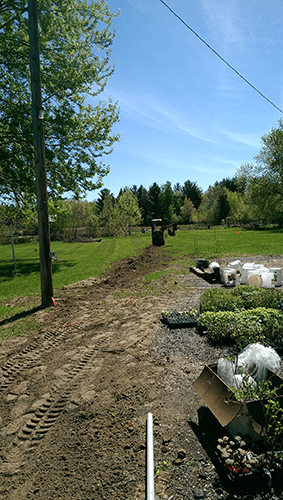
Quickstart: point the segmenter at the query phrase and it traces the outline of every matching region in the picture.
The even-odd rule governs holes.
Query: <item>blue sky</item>
[[[147,190],[155,181],[160,186],[169,180],[173,186],[178,182],[182,185],[187,180],[194,182],[204,191],[216,182],[228,177],[232,178],[243,163],[252,163],[261,146],[261,136],[277,126],[282,114],[256,92],[234,72],[164,6],[160,0],[107,0],[112,12],[122,11],[113,23],[116,29],[116,36],[112,49],[112,59],[115,63],[115,71],[101,98],[111,97],[120,103],[120,120],[114,130],[120,134],[120,142],[115,144],[113,153],[104,159],[110,166],[110,173],[104,179],[104,186],[117,196],[121,187],[143,185]],[[165,0],[171,9],[232,66],[263,94],[283,110],[283,33],[282,29],[283,9],[283,0]],[[89,193],[87,199],[92,200],[98,197],[98,191]]]

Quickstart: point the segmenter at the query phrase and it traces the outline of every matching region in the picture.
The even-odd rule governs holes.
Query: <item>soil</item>
[[[155,478],[155,497],[160,500],[203,499],[283,499],[282,485],[273,484],[271,490],[266,481],[229,482],[215,459],[214,451],[210,445],[211,438],[218,433],[217,422],[191,386],[206,364],[216,362],[220,356],[229,354],[229,348],[213,346],[194,328],[171,328],[161,319],[161,310],[198,309],[201,295],[207,288],[222,286],[208,282],[192,273],[186,273],[174,262],[164,256],[163,248],[150,246],[136,257],[116,263],[108,273],[98,279],[92,278],[56,292],[56,307],[34,311],[33,315],[41,325],[37,333],[1,341],[0,368],[0,498],[7,500],[49,500],[53,499],[96,500],[144,500],[146,496],[146,424],[148,412],[153,414]],[[283,267],[282,256],[259,256],[252,259],[269,266]],[[155,281],[146,281],[146,274],[162,270]],[[243,257],[242,262],[251,261]]]

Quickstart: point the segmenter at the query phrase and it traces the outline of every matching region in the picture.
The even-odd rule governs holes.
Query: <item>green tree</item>
[[[259,177],[257,176],[251,178],[249,182],[249,198],[253,210],[254,220],[265,223],[275,223],[282,227],[283,225],[283,198],[281,194],[277,189],[278,185],[268,175],[263,175]]]
[[[142,215],[143,218],[142,223],[147,226],[151,224],[150,210],[149,205],[149,197],[148,192],[144,186],[140,185],[137,189],[133,191],[138,201],[138,204],[141,211]]]
[[[106,101],[99,101],[97,96],[103,91],[114,69],[110,61],[111,49],[114,33],[111,29],[113,17],[106,2],[101,0],[95,3],[84,0],[40,0],[38,4],[42,95],[45,111],[44,117],[46,150],[46,163],[49,195],[54,198],[62,196],[66,192],[71,192],[75,197],[102,186],[102,180],[109,170],[102,160],[103,156],[111,152],[118,135],[112,133],[112,127],[118,120],[118,106],[110,98]],[[33,152],[29,58],[28,23],[25,0],[8,0],[4,3],[0,0],[0,196],[3,200],[12,201],[19,205],[33,197],[35,191],[35,178]]]
[[[174,219],[174,194],[171,183],[172,182],[168,181],[163,185],[161,186],[160,195],[160,199],[161,217],[163,220],[164,224],[166,224],[171,223]]]
[[[185,198],[184,202],[181,208],[181,212],[182,222],[184,224],[190,224],[195,220],[196,216],[196,210],[191,200],[186,197]]]
[[[142,220],[142,216],[141,211],[139,207],[137,198],[136,197],[129,188],[125,188],[120,195],[117,200],[114,207],[113,216],[117,230],[117,234],[124,235],[131,234],[131,227],[135,226],[140,224]]]
[[[161,196],[161,190],[157,183],[155,181],[152,186],[150,186],[148,191],[149,201],[149,209],[150,219],[157,218],[162,218]]]
[[[181,183],[176,183],[173,188],[174,196],[174,211],[176,215],[177,218],[177,220],[180,215],[181,211],[181,208],[184,202],[183,190],[181,185],[179,184]]]
[[[278,123],[278,129],[272,128],[268,134],[262,136],[261,139],[263,145],[258,155],[255,157],[257,164],[255,171],[259,176],[268,176],[270,180],[273,184],[273,188],[283,197],[283,121],[281,118]]]
[[[98,214],[99,224],[103,229],[105,236],[113,236],[115,233],[115,224],[113,219],[115,199],[113,195],[111,194],[109,190],[103,189],[103,203],[99,206],[97,201],[98,209]]]
[[[229,191],[227,194],[230,210],[228,219],[227,217],[228,222],[246,224],[250,222],[254,219],[253,214],[248,196],[239,192],[235,191]]]
[[[59,238],[59,239],[63,238],[69,234],[69,229],[72,209],[71,204],[69,200],[57,199],[59,200],[49,200],[48,208],[49,210],[50,232],[52,240]]]
[[[192,182],[188,180],[184,183],[183,190],[183,196],[186,197],[191,200],[195,208],[198,209],[201,203],[202,199],[202,190],[197,186],[196,182]]]
[[[105,188],[101,190],[99,194],[99,197],[96,202],[97,209],[99,213],[102,212],[105,202],[107,206],[108,205],[111,198],[111,202],[112,206],[113,206],[115,199],[114,195],[111,193],[109,189]]]
[[[257,217],[266,222],[273,222],[278,223],[281,227],[283,224],[283,121],[281,118],[278,123],[278,128],[272,128],[270,132],[261,138],[262,144],[259,154],[255,157],[256,163],[252,170],[249,180],[249,184],[248,188],[251,201],[254,207],[255,213]]]
[[[218,182],[213,186],[209,186],[208,190],[204,193],[201,204],[199,208],[199,219],[202,221],[210,224],[219,225],[223,219],[225,219],[229,215],[230,209],[228,198],[228,192],[227,188],[221,187]]]

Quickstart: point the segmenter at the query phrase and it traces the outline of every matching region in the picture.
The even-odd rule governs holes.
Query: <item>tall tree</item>
[[[138,201],[139,207],[141,211],[143,219],[143,224],[146,225],[150,225],[151,221],[150,214],[149,201],[149,197],[148,192],[144,186],[140,185],[136,192],[136,196]]]
[[[199,214],[201,220],[210,224],[218,225],[224,219],[229,215],[230,209],[228,198],[228,192],[227,188],[222,188],[217,181],[214,186],[209,186],[208,190],[204,193],[201,204],[199,208]]]
[[[243,192],[247,195],[250,205],[254,220],[277,223],[283,227],[283,120],[279,119],[277,128],[272,128],[270,132],[261,137],[262,145],[259,153],[255,158],[256,164],[244,164],[236,174],[237,182],[243,188]]]
[[[108,205],[111,204],[111,206],[114,206],[115,198],[113,194],[111,193],[109,189],[105,188],[104,188],[100,191],[98,201],[97,199],[96,204],[98,212],[101,212],[103,209],[104,205]]]
[[[228,191],[227,194],[230,210],[228,219],[225,219],[229,222],[234,223],[247,224],[253,220],[253,211],[251,207],[249,197],[246,195],[238,191]]]
[[[100,0],[96,3],[85,0],[40,0],[38,4],[39,16],[39,30],[41,62],[42,94],[45,111],[44,119],[45,125],[46,160],[49,196],[56,198],[68,191],[77,197],[89,190],[101,187],[103,178],[110,169],[102,162],[102,157],[110,153],[119,136],[112,133],[112,127],[118,120],[118,106],[110,98],[106,101],[99,101],[97,96],[103,91],[114,69],[110,61],[112,44],[115,33],[111,28],[113,17],[105,0]],[[26,11],[26,0],[8,0],[4,3],[0,1],[0,196],[20,205],[35,194],[35,179],[33,154],[28,32],[28,21]]]
[[[131,234],[131,227],[135,226],[140,224],[142,220],[142,216],[141,211],[138,204],[138,201],[136,197],[129,188],[125,188],[119,196],[115,204],[113,217],[115,221],[117,228],[117,234]]]
[[[278,128],[272,128],[268,134],[262,136],[261,140],[263,145],[259,153],[255,158],[257,162],[257,166],[253,171],[260,176],[267,176],[273,184],[273,188],[275,192],[283,196],[283,121],[281,118],[278,123]]]
[[[193,222],[195,216],[196,210],[191,200],[186,197],[185,198],[183,205],[182,204],[180,215],[181,213],[181,222],[184,224],[189,224]]]
[[[167,224],[173,221],[174,215],[174,194],[171,183],[172,182],[168,181],[163,185],[161,187],[160,197],[161,213],[161,219],[162,217],[164,223]]]
[[[182,206],[184,202],[184,200],[183,189],[180,183],[176,183],[173,188],[174,196],[174,211],[177,217],[177,219],[180,215]]]
[[[184,183],[183,190],[183,196],[186,197],[191,200],[195,208],[198,209],[201,203],[202,199],[202,190],[197,186],[196,182],[192,182],[188,180]]]
[[[160,200],[161,194],[161,190],[157,183],[155,181],[152,186],[150,186],[148,191],[149,201],[149,209],[150,217],[151,219],[156,218],[162,218],[162,214],[161,199]]]

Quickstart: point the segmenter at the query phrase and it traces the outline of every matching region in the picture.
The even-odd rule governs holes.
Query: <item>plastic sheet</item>
[[[281,359],[275,350],[271,347],[266,347],[258,343],[248,345],[245,349],[243,349],[240,353],[238,357],[238,371],[242,371],[244,373],[248,373],[255,379],[257,383],[267,378],[267,369],[271,369],[273,372],[277,373],[280,369]]]
[[[281,358],[272,347],[266,347],[258,343],[249,345],[239,353],[237,360],[232,361],[228,359],[222,358],[218,359],[217,373],[222,380],[230,387],[238,388],[242,385],[242,381],[245,375],[249,374],[248,382],[256,384],[261,381],[266,380],[267,376],[267,369],[269,369],[276,373],[279,372],[281,363]]]

